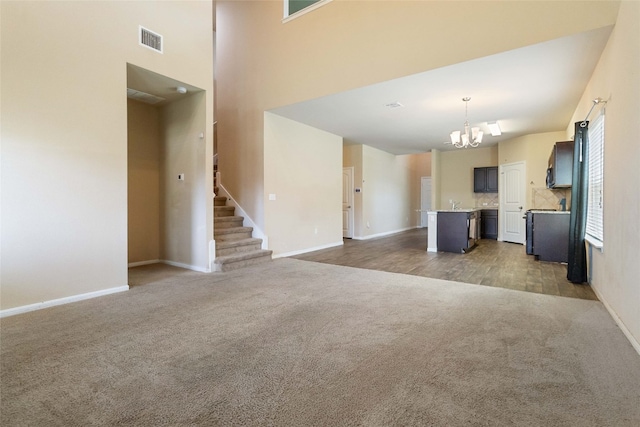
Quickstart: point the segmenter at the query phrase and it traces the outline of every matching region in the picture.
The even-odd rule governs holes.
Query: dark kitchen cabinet
[[[498,234],[498,209],[482,209],[481,212],[481,239],[490,239],[497,240]]]
[[[440,251],[458,253],[466,253],[473,249],[476,245],[479,233],[479,212],[474,210],[472,211],[460,210],[462,211],[439,211],[437,217],[437,250]]]
[[[573,161],[574,141],[563,141],[555,144],[549,157],[547,175],[547,188],[567,188],[572,186]]]
[[[498,167],[480,167],[478,168],[474,168],[474,193],[498,193]]]

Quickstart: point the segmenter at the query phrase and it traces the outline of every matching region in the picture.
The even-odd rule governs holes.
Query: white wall
[[[265,218],[267,226],[265,232],[269,240],[269,247],[276,257],[324,247],[342,245],[342,138],[329,133],[271,113],[266,112],[264,116],[265,130],[264,156],[271,166],[264,171],[265,190],[264,194]],[[277,200],[269,200],[269,194],[274,194]]]
[[[127,287],[127,97],[127,62],[144,68],[206,89],[206,107],[209,117],[213,115],[212,2],[74,2],[13,2],[1,1],[1,20],[2,154],[2,234],[1,309],[5,309]],[[139,46],[137,36],[139,24],[158,32],[165,37],[164,55]],[[206,126],[206,141],[212,141],[212,126]],[[212,235],[212,224],[206,233]]]
[[[439,188],[440,192],[439,207],[443,209],[450,209],[452,205],[448,202],[451,199],[459,202],[459,207],[464,208],[468,208],[475,207],[476,201],[474,197],[473,178],[474,174],[473,170],[475,167],[498,166],[498,146],[485,147],[487,148],[463,149],[439,152]]]
[[[219,159],[224,186],[259,226],[264,227],[266,214],[263,195],[266,191],[264,178],[274,166],[268,163],[264,156],[264,111],[290,104],[421,72],[609,25],[614,21],[617,8],[616,2],[508,2],[482,1],[466,2],[463,8],[458,2],[442,1],[365,1],[335,0],[316,10],[282,24],[282,1],[233,1],[217,0],[216,5],[216,34]],[[462,22],[482,22],[482,31],[453,31]]]
[[[637,168],[640,163],[640,145],[637,137],[640,133],[640,81],[638,77],[640,70],[640,2],[626,1],[621,3],[618,19],[607,45],[567,129],[567,138],[574,134],[574,122],[583,120],[591,107],[593,99],[600,97],[606,100],[604,174],[604,251],[592,250],[592,286],[602,301],[618,319],[640,352],[640,264],[638,260],[638,243],[640,239],[640,175]]]
[[[364,239],[392,233],[419,226],[420,220],[419,210],[421,205],[421,176],[431,176],[431,153],[426,153],[396,156],[368,146],[358,144],[356,145],[345,145],[343,151],[343,166],[354,166],[354,186],[363,190],[354,194],[354,239]]]
[[[209,224],[207,206],[211,198],[211,189],[207,184],[211,177],[207,167],[207,158],[208,144],[199,136],[206,131],[205,101],[205,92],[199,92],[164,106],[161,111],[162,141],[161,209],[161,234],[162,260],[176,265],[201,271],[209,271],[208,237],[207,228]],[[178,174],[184,174],[185,180],[178,180]]]
[[[361,144],[362,160],[362,181],[356,182],[355,187],[359,187],[363,190],[355,195],[356,201],[360,198],[360,211],[356,210],[357,225],[353,238],[369,238],[388,234],[408,229],[417,226],[417,213],[415,209],[419,209],[419,177],[427,174],[430,167],[430,161],[425,159],[424,155],[406,155],[398,156]],[[422,166],[420,160],[425,160]]]

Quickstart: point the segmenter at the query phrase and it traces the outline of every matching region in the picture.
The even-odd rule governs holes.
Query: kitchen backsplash
[[[560,203],[563,198],[566,199],[566,209],[570,211],[571,199],[571,189],[548,189],[544,187],[540,188],[532,188],[532,192],[531,209],[551,209],[562,210]]]
[[[530,205],[530,209],[551,209],[562,210],[560,203],[564,197],[566,200],[566,209],[570,211],[571,199],[571,189],[549,189],[545,187],[539,188],[532,188],[532,199]],[[497,193],[473,193],[475,207],[481,208],[484,207],[499,207],[499,198]]]
[[[497,193],[474,193],[475,208],[476,207],[480,208],[485,207],[498,207],[499,203],[499,198]]]

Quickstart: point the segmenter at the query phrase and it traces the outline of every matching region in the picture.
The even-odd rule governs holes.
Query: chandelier
[[[483,132],[477,127],[470,128],[467,118],[468,112],[468,103],[471,98],[469,97],[465,97],[461,99],[465,102],[465,113],[464,134],[460,131],[454,131],[450,134],[451,142],[450,142],[454,147],[459,148],[477,147],[482,142]]]

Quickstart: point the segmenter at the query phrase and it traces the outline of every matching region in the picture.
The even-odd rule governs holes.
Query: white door
[[[428,218],[427,211],[431,211],[431,177],[421,177],[421,197],[420,228],[428,227]]]
[[[353,197],[354,199],[354,183],[353,181],[354,167],[343,167],[343,198],[342,202],[343,224],[343,238],[353,238],[354,220]]]
[[[499,230],[499,240],[509,242],[524,244],[526,239],[525,229],[526,223],[523,217],[525,212],[526,184],[526,166],[525,162],[516,162],[518,163],[507,164],[499,166],[500,176],[500,185],[499,196],[500,200],[499,221],[500,225]]]

